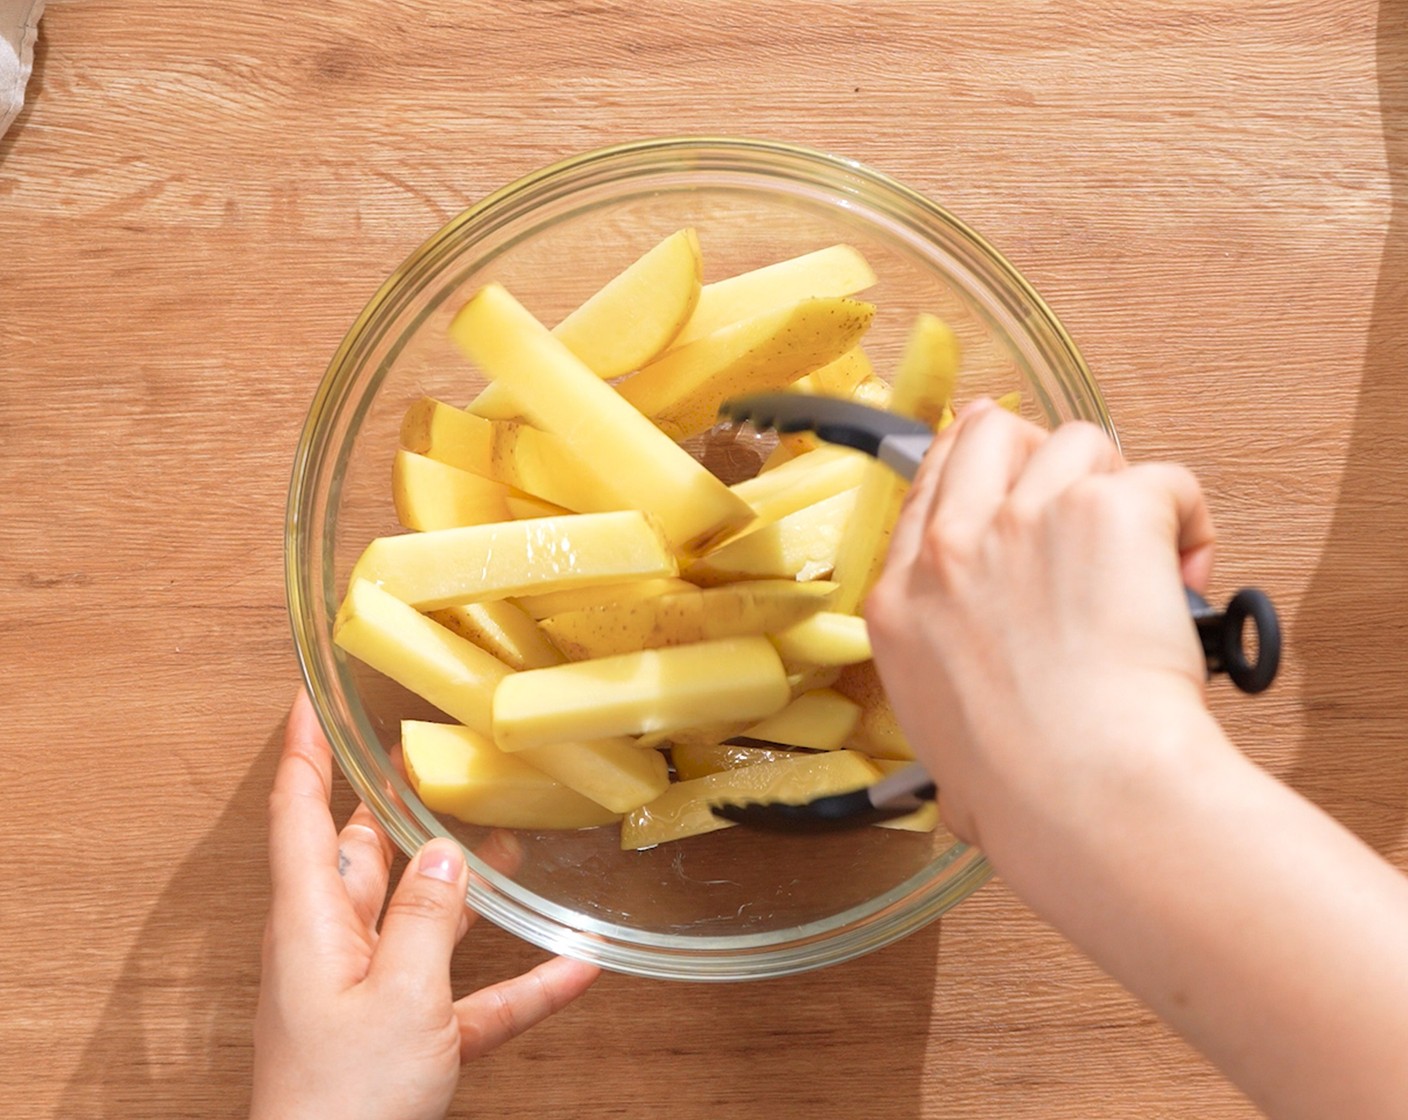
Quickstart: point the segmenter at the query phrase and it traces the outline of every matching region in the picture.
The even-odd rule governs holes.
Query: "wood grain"
[[[1248,753],[1317,800],[1402,868],[1407,866],[1408,563],[1408,410],[1401,406],[1408,341],[1408,28],[1402,3],[1176,0],[968,3],[546,0],[368,3],[53,0],[43,24],[28,107],[0,144],[0,652],[8,735],[3,757],[6,903],[0,910],[0,1105],[7,1116],[232,1117],[244,1111],[265,888],[263,809],[281,722],[296,683],[281,589],[281,518],[293,443],[323,367],[365,299],[408,252],[458,209],[526,171],[581,149],[649,135],[704,132],[785,138],[862,159],[942,201],[1006,252],[1056,308],[1092,363],[1131,456],[1181,458],[1201,474],[1223,539],[1218,587],[1261,582],[1289,620],[1289,659],[1277,690],[1253,702],[1217,695],[1217,710]],[[1242,1118],[1253,1111],[1201,1060],[993,883],[931,929],[879,954],[821,974],[740,987],[673,986],[609,976],[580,1005],[470,1071],[453,1114],[510,1117],[712,1116]],[[458,958],[461,988],[509,975],[542,955],[497,930],[481,928]]]

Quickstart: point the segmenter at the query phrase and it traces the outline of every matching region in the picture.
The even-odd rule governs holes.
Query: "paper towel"
[[[45,0],[0,0],[0,136],[4,133],[23,106],[25,90],[32,69],[33,49]]]

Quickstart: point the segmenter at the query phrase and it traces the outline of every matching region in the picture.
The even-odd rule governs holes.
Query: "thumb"
[[[449,995],[449,965],[454,948],[468,926],[465,900],[469,874],[461,848],[452,840],[440,838],[428,842],[411,860],[387,906],[368,976],[376,982],[407,986],[422,993],[442,986]]]

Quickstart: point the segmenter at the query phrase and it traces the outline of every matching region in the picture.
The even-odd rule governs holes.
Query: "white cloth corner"
[[[0,135],[4,134],[23,106],[26,86],[32,69],[34,44],[38,33],[38,26],[44,7],[44,0],[0,0]]]

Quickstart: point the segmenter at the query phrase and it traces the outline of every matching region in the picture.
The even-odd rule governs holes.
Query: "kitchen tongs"
[[[921,422],[841,399],[792,393],[762,393],[728,400],[720,408],[720,418],[780,432],[812,431],[823,440],[855,449],[881,460],[905,480],[912,480],[935,434]],[[1281,641],[1278,615],[1268,596],[1252,587],[1239,590],[1220,613],[1193,590],[1185,588],[1189,609],[1201,642],[1208,673],[1225,672],[1241,691],[1254,694],[1268,688],[1278,672]],[[898,771],[865,788],[796,805],[777,803],[718,804],[714,814],[735,822],[780,831],[822,831],[859,826],[912,812],[922,800],[935,797],[935,785],[919,764]],[[1255,650],[1249,654],[1244,639],[1246,620],[1251,619],[1256,637]]]

